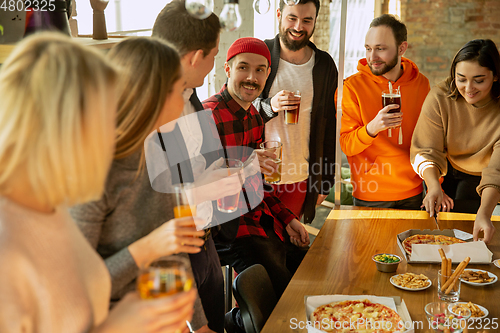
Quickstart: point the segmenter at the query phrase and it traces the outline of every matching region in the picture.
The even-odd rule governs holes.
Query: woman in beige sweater
[[[444,175],[443,189],[455,202],[455,211],[459,211],[477,213],[473,231],[474,240],[478,240],[480,231],[484,231],[484,241],[489,243],[496,229],[491,222],[491,215],[500,198],[500,84],[498,80],[500,75],[500,56],[496,46],[491,40],[471,40],[459,50],[452,63],[450,77],[431,90],[425,101],[412,138],[411,161],[415,171],[425,180],[428,190],[423,202],[427,211],[432,217],[441,206],[443,195],[439,182],[439,177]]]
[[[116,99],[114,86],[117,79],[115,69],[96,51],[83,46],[67,37],[53,33],[45,33],[27,38],[18,45],[0,70],[0,185],[0,332],[5,333],[101,333],[174,332],[186,326],[185,321],[191,318],[195,292],[183,293],[171,298],[140,300],[136,293],[127,295],[108,315],[111,284],[109,274],[103,261],[91,247],[70,217],[65,206],[98,198],[102,192],[113,154]]]

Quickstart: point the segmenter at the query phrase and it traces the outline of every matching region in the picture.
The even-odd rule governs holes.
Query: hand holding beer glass
[[[276,168],[270,174],[264,173],[264,178],[266,183],[271,184],[275,184],[281,182],[282,160],[282,150],[283,144],[278,141],[267,141],[260,144],[260,148],[266,152],[271,154],[275,157],[269,159],[276,164]]]
[[[189,217],[196,215],[196,205],[194,195],[194,184],[192,183],[174,184],[174,218]]]
[[[396,90],[392,90],[392,86],[390,83],[390,89],[382,92],[382,103],[384,108],[388,105],[397,105],[400,107],[393,109],[389,110],[388,113],[394,113],[401,112],[401,98],[400,87]],[[400,125],[399,130],[398,144],[402,144],[403,139],[402,132],[402,128]],[[390,127],[388,130],[388,137],[392,137],[392,130]]]
[[[296,104],[288,105],[295,107],[292,109],[286,109],[285,112],[285,124],[290,125],[298,124],[299,119],[299,115],[301,100],[301,94],[299,90],[293,92],[293,96],[296,101],[298,98],[298,102]]]
[[[217,209],[222,212],[227,213],[231,213],[235,212],[238,208],[239,198],[240,192],[232,195],[228,195],[222,198],[217,199]],[[240,176],[240,183],[243,184],[244,180],[241,175],[243,168],[243,164],[240,160],[228,158],[226,158],[220,168],[227,170],[227,177],[240,172],[239,178]]]
[[[179,293],[191,291],[194,282],[194,278],[190,269],[190,264],[187,258],[178,256],[168,256],[159,258],[149,263],[146,267],[141,269],[137,282],[137,287],[139,294],[142,299],[154,299],[166,297],[171,297]],[[179,333],[185,331],[189,324],[189,320],[185,320],[186,325],[184,329],[178,329],[174,332]]]
[[[160,257],[148,264],[145,268],[141,269],[137,282],[137,288],[142,299],[150,299],[170,296],[182,292],[186,292],[192,289],[193,283],[193,277],[189,269],[190,265],[185,257],[176,256]]]

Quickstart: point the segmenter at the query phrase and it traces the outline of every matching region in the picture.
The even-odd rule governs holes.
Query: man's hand
[[[257,154],[261,171],[261,173],[265,174],[266,175],[271,175],[276,171],[278,170],[278,164],[275,162],[276,156],[275,154],[269,151],[267,151],[263,149],[258,149],[254,151]]]
[[[239,193],[245,180],[244,178],[243,172],[235,168],[226,168],[223,158],[220,158],[214,162],[199,176],[195,182],[195,192],[193,197],[196,204],[203,203],[201,202],[216,200],[221,198]]]
[[[294,92],[289,91],[285,90],[282,90],[272,97],[271,101],[271,105],[274,112],[277,112],[287,110],[294,110],[298,107],[296,105],[300,103],[301,98],[299,97],[295,97]]]
[[[309,239],[309,235],[305,228],[297,219],[293,219],[286,227],[286,230],[290,237],[290,240],[293,245],[300,247],[305,247],[309,245],[310,241]]]
[[[385,107],[378,112],[376,116],[373,120],[369,122],[366,128],[368,134],[372,137],[376,137],[378,133],[384,130],[391,128],[395,128],[401,126],[403,113],[401,112],[389,113],[391,110],[399,108],[399,106],[395,104],[390,104]]]

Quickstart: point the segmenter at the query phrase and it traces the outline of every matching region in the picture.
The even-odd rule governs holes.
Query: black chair
[[[225,270],[224,292],[225,306],[225,313],[229,312],[232,308],[232,291],[231,287],[233,279],[233,269],[231,265],[227,264],[221,260],[221,266],[223,266]]]
[[[277,299],[269,276],[265,268],[261,264],[256,264],[242,271],[235,279],[233,283],[233,290],[234,296],[240,308],[241,315],[246,333],[259,333],[276,305]]]

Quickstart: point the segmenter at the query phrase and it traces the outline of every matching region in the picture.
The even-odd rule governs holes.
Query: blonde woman
[[[157,38],[138,38],[126,39],[109,51],[108,58],[122,69],[121,92],[118,103],[116,149],[113,163],[107,179],[104,194],[99,200],[72,207],[70,213],[91,244],[104,259],[112,278],[112,302],[121,299],[125,293],[135,288],[135,282],[140,268],[155,258],[176,253],[191,254],[202,252],[204,231],[197,231],[193,218],[173,219],[173,204],[171,195],[154,191],[145,168],[144,141],[152,132],[159,128],[164,132],[173,131],[176,120],[182,112],[184,105],[183,94],[185,83],[178,53]],[[208,324],[199,297],[195,303],[192,326],[196,330]],[[220,264],[216,267],[220,274]]]
[[[173,332],[185,326],[185,320],[190,319],[195,292],[180,294],[176,297],[145,301],[140,300],[136,294],[130,294],[108,315],[111,281],[103,261],[90,246],[68,214],[65,206],[97,198],[101,195],[114,150],[114,131],[116,102],[115,91],[116,71],[95,51],[84,47],[61,34],[45,33],[27,38],[19,44],[0,69],[0,221],[0,332],[74,333],[89,332]]]

